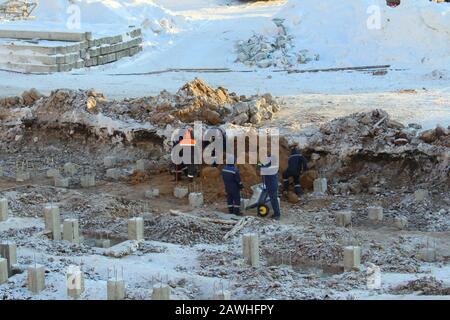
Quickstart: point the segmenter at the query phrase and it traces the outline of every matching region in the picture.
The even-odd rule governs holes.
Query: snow
[[[341,67],[346,66],[389,64],[401,68],[407,67],[412,68],[435,68],[448,67],[450,63],[450,6],[445,4],[441,5],[428,1],[416,0],[402,1],[401,5],[395,8],[386,6],[385,1],[369,0],[325,1],[303,0],[305,1],[290,1],[276,16],[280,18],[285,18],[288,27],[295,37],[299,48],[306,48],[320,54],[322,60],[315,64],[322,67],[329,66]]]

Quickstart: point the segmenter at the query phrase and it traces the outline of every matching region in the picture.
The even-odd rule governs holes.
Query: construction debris
[[[305,64],[313,60],[319,60],[319,55],[311,55],[308,50],[303,50],[297,51],[293,41],[293,36],[289,35],[283,19],[272,19],[277,28],[277,34],[273,37],[269,38],[263,35],[254,34],[251,38],[245,41],[240,41],[236,43],[237,58],[237,62],[240,62],[250,67],[269,68],[269,67],[288,68],[301,64]]]

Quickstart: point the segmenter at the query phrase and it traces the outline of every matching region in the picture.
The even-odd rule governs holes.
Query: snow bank
[[[393,8],[387,6],[386,1],[368,0],[325,1],[309,0],[291,0],[276,14],[278,18],[286,19],[285,23],[290,33],[294,35],[297,48],[306,48],[320,55],[320,61],[314,62],[315,66],[346,66],[388,64],[399,67],[449,68],[450,64],[450,4],[429,2],[428,0],[404,0],[399,7]]]
[[[91,31],[95,33],[102,33],[101,29],[114,30],[122,30],[130,26],[143,27],[144,34],[151,35],[165,33],[176,33],[181,26],[185,23],[183,18],[164,8],[155,4],[152,0],[40,0],[38,5],[32,15],[36,17],[35,21],[20,21],[6,23],[14,27],[21,27],[36,28],[58,30],[64,30],[71,29],[66,25],[70,21],[76,21],[79,12],[80,29],[83,31]]]

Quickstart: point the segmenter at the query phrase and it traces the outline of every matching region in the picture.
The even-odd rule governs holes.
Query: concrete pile
[[[289,35],[284,23],[284,19],[272,19],[277,28],[277,34],[270,38],[263,35],[254,34],[251,38],[245,41],[239,41],[236,45],[237,58],[236,62],[240,62],[250,67],[255,67],[263,68],[274,67],[285,68],[292,67],[298,64],[306,64],[314,59],[319,60],[319,55],[311,56],[308,50],[296,51],[292,35]]]

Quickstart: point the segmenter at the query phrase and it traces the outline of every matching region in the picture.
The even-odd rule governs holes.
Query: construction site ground
[[[169,283],[172,299],[211,299],[218,287],[230,291],[232,299],[449,299],[450,295],[450,77],[443,71],[387,68],[387,74],[342,71],[336,72],[293,73],[264,69],[251,71],[235,63],[233,42],[264,25],[286,1],[260,2],[244,6],[233,1],[191,1],[159,0],[155,2],[197,23],[184,34],[174,36],[152,53],[152,45],[135,59],[104,67],[59,74],[25,74],[0,71],[0,198],[8,198],[10,219],[0,222],[0,241],[14,241],[17,245],[17,263],[14,275],[0,286],[0,299],[68,299],[66,273],[69,265],[81,265],[85,278],[85,291],[79,299],[107,299],[107,281],[113,269],[119,271],[126,283],[126,299],[152,299],[153,284]],[[301,177],[305,193],[298,200],[284,196],[281,201],[281,221],[257,217],[254,208],[240,217],[228,214],[220,168],[204,165],[195,185],[183,179],[179,184],[204,193],[205,204],[194,210],[185,199],[174,198],[175,178],[169,173],[170,151],[167,146],[170,130],[192,124],[192,120],[202,120],[206,126],[241,127],[249,130],[272,127],[279,128],[283,142],[281,150],[281,170],[285,170],[288,154],[286,144],[297,141],[310,163],[310,169]],[[83,241],[79,244],[51,240],[45,229],[43,211],[48,202],[59,206],[62,219],[78,218]],[[242,235],[257,232],[260,238],[260,267],[249,266],[243,260]],[[33,295],[27,288],[27,267],[35,263],[45,266],[46,289]],[[77,172],[71,175],[69,188],[55,187],[54,179],[47,177],[47,169],[60,169],[68,162],[77,165]],[[343,271],[343,247],[361,246],[361,269]],[[261,181],[254,165],[240,165],[244,186],[243,197],[250,197],[250,187]],[[128,241],[128,218],[144,217],[145,241]],[[368,270],[375,265],[381,268],[381,288],[368,288]],[[312,183],[319,175],[328,178],[328,193],[313,194]],[[352,223],[345,227],[336,225],[335,214],[342,210],[352,210]],[[383,206],[383,221],[375,223],[367,219],[370,206]],[[117,158],[118,178],[110,178],[104,159],[110,156]],[[80,177],[86,174],[95,175],[96,186],[81,188]],[[227,68],[225,72],[177,70],[181,68]],[[15,178],[20,170],[30,172],[30,180],[18,183]],[[423,250],[436,249],[435,261],[424,261]],[[94,240],[111,239],[112,248],[98,248]],[[399,217],[407,218],[408,225],[400,230],[393,221]],[[148,168],[138,171],[136,161],[149,160]],[[159,196],[148,197],[145,192],[153,188],[159,189]],[[424,189],[428,195],[419,200],[414,193]],[[243,104],[248,107],[245,112],[239,111]],[[186,50],[189,44],[197,50]]]

